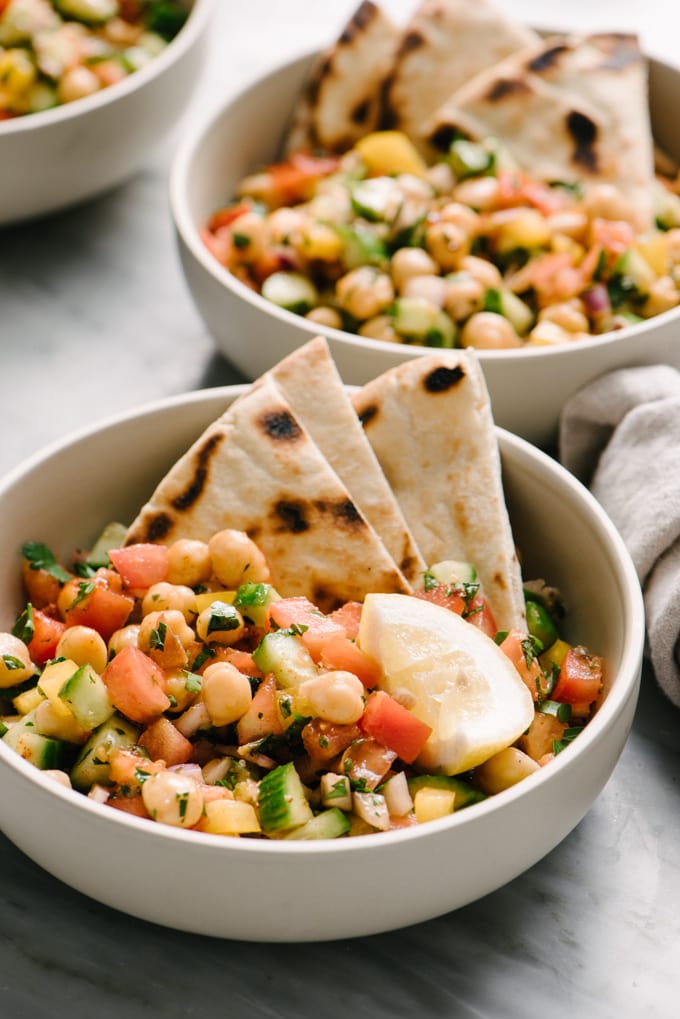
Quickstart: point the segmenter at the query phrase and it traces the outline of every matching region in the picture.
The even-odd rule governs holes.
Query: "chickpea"
[[[651,317],[677,306],[680,301],[680,294],[673,279],[668,274],[660,277],[651,284],[648,296],[643,307],[644,316]]]
[[[665,235],[666,248],[667,256],[672,265],[680,264],[680,228],[674,228],[667,231]]]
[[[548,226],[552,234],[562,234],[576,241],[580,242],[584,240],[586,236],[588,225],[588,218],[585,213],[579,210],[570,210],[566,209],[552,214],[547,217]]]
[[[401,342],[401,338],[393,327],[392,320],[389,315],[380,315],[369,319],[360,326],[358,330],[359,335],[387,342]]]
[[[601,182],[591,184],[585,192],[583,204],[586,212],[591,219],[600,218],[611,220],[624,220],[631,221],[634,217],[634,210],[629,200],[613,185]]]
[[[183,668],[164,669],[166,681],[166,694],[174,700],[173,706],[170,710],[174,712],[181,712],[186,711],[199,695],[199,690],[189,684],[187,671]]]
[[[62,635],[57,645],[56,656],[70,659],[78,665],[90,664],[96,673],[101,673],[106,666],[108,658],[108,651],[106,643],[99,633],[91,627],[80,625],[76,625],[66,629]]]
[[[444,279],[445,287],[444,308],[453,319],[459,321],[465,320],[482,308],[485,289],[481,283],[466,272],[459,272]]]
[[[336,296],[340,304],[350,315],[362,321],[374,317],[384,310],[394,299],[394,290],[392,281],[388,275],[371,266],[362,266],[347,273],[338,280],[336,286]]]
[[[563,344],[577,338],[580,334],[570,332],[557,323],[548,319],[541,319],[530,332],[527,338],[527,342],[531,345],[550,346],[558,344]]]
[[[31,660],[29,651],[25,643],[17,637],[7,632],[1,632],[0,637],[0,689],[12,687],[35,675],[36,667]]]
[[[496,177],[483,177],[471,178],[458,183],[453,191],[454,198],[460,203],[480,211],[490,211],[496,208],[499,200],[500,184]]]
[[[231,225],[231,233],[235,254],[238,260],[248,263],[256,261],[263,253],[268,243],[268,228],[263,216],[255,212],[249,211],[237,217]]]
[[[420,275],[410,278],[405,283],[401,294],[406,297],[421,297],[439,309],[443,307],[447,291],[446,281],[440,275]]]
[[[460,268],[481,284],[484,289],[497,288],[502,284],[502,276],[500,270],[491,262],[478,256],[468,255],[461,260]]]
[[[502,315],[492,312],[478,312],[470,317],[463,327],[460,334],[460,342],[463,347],[474,347],[480,349],[507,349],[521,346],[521,342],[511,323]]]
[[[336,309],[328,306],[320,306],[313,309],[305,316],[308,320],[320,325],[336,329],[342,329],[342,318]]]
[[[433,258],[421,248],[413,247],[405,247],[397,250],[392,257],[390,264],[390,271],[396,290],[402,292],[407,281],[414,277],[424,275],[437,275],[438,267]]]
[[[113,633],[109,639],[108,645],[109,657],[119,653],[125,646],[139,647],[139,642],[140,626],[137,624],[129,624]]]
[[[214,643],[230,647],[243,637],[245,630],[245,624],[242,616],[236,608],[227,602],[217,600],[201,612],[196,622],[196,631],[199,638],[206,643]]]
[[[158,822],[178,827],[190,828],[199,821],[204,809],[204,800],[197,783],[191,776],[175,771],[164,770],[150,776],[142,785],[142,799],[150,817]]]
[[[212,565],[208,546],[205,542],[189,539],[178,539],[168,547],[168,581],[173,584],[184,585],[190,587],[194,587],[207,581],[211,577]]]
[[[139,647],[143,652],[148,652],[154,641],[154,634],[158,633],[163,625],[173,634],[184,648],[189,647],[195,640],[194,630],[188,625],[182,613],[178,610],[171,609],[169,610],[151,612],[144,616],[139,628]]]
[[[160,582],[151,586],[147,591],[142,601],[141,612],[145,616],[154,611],[162,611],[173,610],[181,612],[188,624],[194,621],[196,614],[196,601],[194,592],[191,587],[164,582]]]
[[[447,195],[452,193],[455,182],[455,178],[451,166],[445,162],[438,162],[426,171],[426,179],[438,195]]]
[[[439,212],[439,217],[442,222],[449,223],[459,226],[464,233],[473,236],[477,233],[480,219],[478,213],[468,206],[459,202],[450,202],[443,206]]]
[[[214,534],[208,544],[213,573],[227,589],[235,590],[241,585],[248,582],[268,582],[270,578],[270,571],[264,555],[254,542],[242,531],[226,529]]]
[[[90,95],[100,90],[101,84],[96,74],[87,67],[77,65],[68,69],[61,78],[57,86],[57,92],[60,103],[68,103]]]
[[[548,321],[552,322],[568,332],[589,332],[590,328],[589,322],[584,310],[583,304],[577,297],[571,300],[550,305],[541,310],[538,317],[539,322]]]
[[[302,697],[306,699],[315,715],[330,722],[338,724],[352,724],[358,721],[364,711],[364,687],[360,680],[353,673],[345,671],[331,671],[305,681],[301,684],[299,690]]]
[[[205,669],[203,676],[202,694],[205,705],[214,725],[219,726],[228,725],[239,720],[249,708],[252,700],[252,690],[249,678],[229,662],[218,662]]]
[[[269,243],[274,245],[287,244],[291,245],[297,243],[306,224],[305,215],[298,210],[282,207],[270,213],[266,219],[266,225],[269,238]]]
[[[426,248],[442,270],[447,271],[458,268],[463,257],[469,253],[469,237],[463,228],[456,223],[439,220],[431,223],[425,230],[425,240]]]

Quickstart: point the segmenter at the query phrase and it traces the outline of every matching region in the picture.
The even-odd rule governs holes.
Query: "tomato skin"
[[[464,613],[464,618],[471,624],[476,626],[488,635],[489,637],[494,638],[498,630],[496,623],[490,608],[482,596],[476,594],[470,601]]]
[[[145,590],[153,585],[167,580],[169,569],[169,552],[166,546],[149,543],[140,543],[122,548],[109,550],[109,557],[121,577],[125,587],[136,590]]]
[[[112,703],[125,716],[134,722],[147,724],[155,720],[170,707],[170,701],[165,691],[165,677],[163,671],[152,660],[136,647],[126,645],[109,663],[102,674],[102,678],[107,686]]]
[[[22,577],[29,601],[34,608],[41,609],[51,605],[55,605],[62,585],[60,581],[43,568],[34,569],[28,561],[24,560],[22,567]]]
[[[374,738],[368,736],[357,740],[348,746],[342,756],[338,770],[342,774],[348,775],[352,781],[361,783],[362,787],[372,790],[385,778],[397,756],[396,751],[386,746]]]
[[[237,723],[237,734],[239,745],[245,744],[268,735],[280,735],[284,730],[278,709],[277,688],[273,675],[268,675],[260,684],[247,711]]]
[[[378,685],[382,677],[382,671],[379,665],[358,646],[347,637],[338,634],[330,637],[322,646],[320,660],[321,665],[330,670],[338,670],[351,672],[358,677],[366,688],[370,690]]]
[[[465,609],[465,601],[460,590],[448,584],[442,583],[437,583],[422,590],[418,590],[414,592],[415,596],[421,599],[448,609],[458,615],[462,616]]]
[[[419,719],[410,711],[383,690],[371,693],[367,700],[364,713],[359,721],[359,725],[365,733],[392,750],[404,761],[410,764],[418,757],[432,731],[431,727]]]
[[[92,627],[107,641],[115,631],[125,625],[134,605],[134,600],[129,596],[112,590],[102,583],[95,580],[91,591],[81,598],[78,593],[79,584],[84,584],[88,582],[69,582],[61,592],[68,596],[60,600],[64,620],[67,626],[82,625]]]
[[[145,748],[153,761],[163,760],[168,766],[186,763],[190,758],[193,752],[193,747],[190,741],[184,737],[168,718],[161,716],[143,731],[138,741],[139,745]]]
[[[561,666],[557,682],[551,695],[554,700],[580,706],[593,703],[597,699],[602,687],[602,677],[603,661],[601,657],[591,654],[584,646],[576,646],[569,649]]]
[[[524,648],[524,642],[529,639],[527,634],[518,630],[511,630],[500,645],[501,649],[510,659],[530,691],[535,701],[548,694],[548,681],[543,673],[538,659],[534,657],[528,663]]]
[[[55,657],[57,645],[66,627],[65,623],[48,615],[37,608],[33,608],[32,616],[34,630],[33,635],[27,646],[31,659],[36,665],[43,665],[48,661]]]
[[[343,627],[347,637],[352,640],[356,640],[358,636],[363,606],[361,602],[347,602],[329,614],[329,618]]]
[[[346,750],[351,744],[362,737],[362,730],[355,724],[344,724],[334,723],[317,717],[310,720],[303,728],[301,734],[302,742],[309,757],[311,766],[313,771],[320,769],[339,754]]]
[[[311,602],[305,597],[291,597],[274,602],[269,608],[269,619],[281,628],[288,628],[295,625],[308,627],[301,635],[301,639],[307,648],[315,662],[320,660],[324,644],[333,636],[346,636],[346,631],[342,625],[323,613]]]

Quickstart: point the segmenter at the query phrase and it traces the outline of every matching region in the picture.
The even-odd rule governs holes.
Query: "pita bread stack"
[[[251,385],[194,443],[162,480],[127,532],[127,542],[170,543],[182,537],[207,541],[216,532],[227,527],[248,532],[269,561],[273,584],[282,596],[304,595],[326,612],[349,600],[361,601],[369,591],[408,593],[421,586],[426,567],[444,558],[474,562],[499,629],[523,625],[524,614],[521,579],[503,495],[498,451],[487,391],[474,355],[465,350],[425,356],[385,373],[351,398],[339,377],[324,338],[307,343]]]

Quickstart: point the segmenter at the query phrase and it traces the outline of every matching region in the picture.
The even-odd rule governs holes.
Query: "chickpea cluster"
[[[444,159],[419,174],[400,172],[375,176],[353,149],[329,169],[323,163],[316,178],[302,177],[297,194],[279,189],[280,164],[243,180],[237,202],[214,215],[203,234],[210,251],[238,278],[270,300],[320,325],[385,342],[507,350],[567,343],[620,328],[667,311],[680,303],[680,201],[676,182],[659,183],[657,221],[660,225],[639,236],[632,227],[636,215],[627,198],[611,184],[601,183],[582,188],[543,184],[522,173],[504,170],[468,175]]]

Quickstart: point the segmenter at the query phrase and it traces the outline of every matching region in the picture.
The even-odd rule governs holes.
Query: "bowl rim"
[[[127,827],[131,833],[193,846],[200,852],[271,853],[275,855],[358,852],[373,846],[391,847],[412,839],[420,839],[473,823],[475,819],[509,809],[515,801],[568,767],[575,755],[581,757],[600,736],[615,724],[632,696],[636,696],[641,672],[645,627],[644,602],[635,568],[621,536],[594,496],[558,462],[525,440],[496,426],[501,455],[536,464],[539,470],[546,472],[561,486],[565,485],[580,501],[607,544],[627,622],[622,643],[620,673],[623,677],[609,692],[577,741],[569,746],[546,768],[541,769],[514,786],[460,812],[424,825],[324,842],[229,838],[163,825],[150,826],[148,820],[115,810],[55,782],[0,741],[0,769],[9,768],[21,779],[62,800],[65,809],[90,814],[95,823]],[[250,387],[246,383],[197,390],[158,399],[107,417],[72,432],[40,449],[0,479],[0,498],[59,453],[133,421],[156,417],[183,407],[224,407]],[[206,413],[206,425],[213,419]]]
[[[171,163],[168,185],[170,210],[178,235],[195,260],[216,282],[252,308],[311,338],[320,334],[335,342],[360,351],[367,350],[373,353],[385,352],[387,346],[384,341],[361,336],[313,322],[269,302],[235,277],[211,255],[201,238],[201,224],[197,224],[191,214],[188,201],[189,183],[198,151],[207,137],[215,132],[224,117],[255,93],[272,86],[278,78],[296,68],[301,69],[319,55],[320,50],[314,49],[277,63],[219,102],[188,128],[178,145]],[[648,331],[650,320],[660,327],[680,317],[680,305],[646,320],[607,333],[591,336],[574,344],[558,344],[554,346],[527,346],[505,350],[475,349],[482,363],[522,358],[536,360],[568,357],[572,350],[596,350]],[[433,353],[433,348],[399,343],[399,353],[408,358]],[[646,54],[648,64],[680,73],[680,69],[652,55]],[[539,32],[552,34],[556,31],[539,28]]]
[[[177,34],[159,54],[151,59],[148,64],[116,83],[75,101],[30,114],[23,115],[0,121],[0,144],[14,135],[21,135],[41,128],[69,122],[79,116],[94,113],[141,89],[150,81],[160,76],[172,65],[194,47],[204,32],[216,6],[218,0],[187,0],[189,7],[187,20]]]

